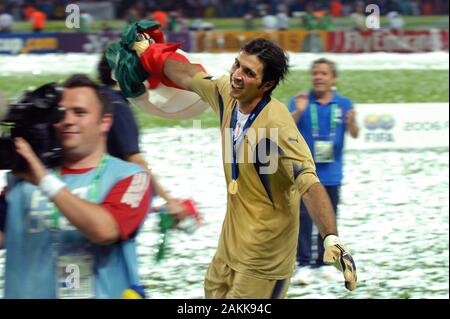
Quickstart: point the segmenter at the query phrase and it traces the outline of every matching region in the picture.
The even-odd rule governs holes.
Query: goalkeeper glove
[[[342,271],[344,276],[345,282],[345,287],[349,290],[353,290],[356,288],[357,278],[356,268],[355,263],[350,253],[346,247],[341,243],[339,238],[335,235],[327,235],[324,239],[324,255],[323,259],[324,263],[334,265],[338,270]]]

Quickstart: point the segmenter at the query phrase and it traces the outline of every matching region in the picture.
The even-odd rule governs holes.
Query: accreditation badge
[[[329,163],[334,162],[334,143],[331,141],[315,141],[314,144],[314,159],[316,163]]]
[[[95,298],[95,284],[93,263],[93,256],[86,254],[58,255],[57,264],[57,270],[58,274],[57,283],[57,297],[61,299],[82,299]]]

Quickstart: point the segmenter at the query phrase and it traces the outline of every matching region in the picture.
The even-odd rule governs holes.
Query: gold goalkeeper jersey
[[[237,150],[234,168],[238,173],[233,173],[233,128],[231,128],[236,112],[236,100],[230,96],[229,76],[224,76],[217,79],[201,71],[194,78],[192,85],[193,91],[200,95],[205,102],[209,103],[220,118],[222,139],[222,154],[227,187],[236,176],[237,190],[235,194],[227,192],[227,209],[216,254],[220,258],[236,271],[262,278],[273,279],[283,279],[289,277],[294,270],[299,226],[299,205],[301,195],[313,184],[319,182],[316,174],[315,167],[309,148],[298,130],[293,119],[286,106],[274,98],[266,98],[265,103],[256,116],[250,115],[249,120],[253,120],[251,126],[247,129]]]

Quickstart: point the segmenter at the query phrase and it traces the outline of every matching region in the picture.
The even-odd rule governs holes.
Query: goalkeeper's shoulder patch
[[[202,78],[205,80],[209,80],[214,81],[219,80],[220,77],[216,76],[212,76],[210,75]]]

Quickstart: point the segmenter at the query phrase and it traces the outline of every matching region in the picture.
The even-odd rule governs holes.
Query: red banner
[[[430,29],[432,30],[404,31],[378,30],[374,31],[350,31],[330,32],[328,47],[329,52],[346,53],[383,52],[411,53],[437,51],[448,51],[449,47],[449,34],[447,30]]]

